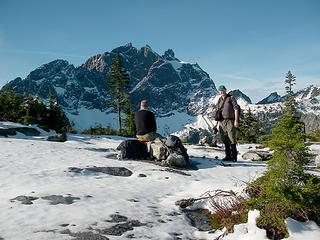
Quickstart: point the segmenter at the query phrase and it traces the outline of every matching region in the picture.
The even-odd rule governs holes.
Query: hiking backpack
[[[167,140],[166,138],[165,144],[167,147],[169,154],[169,155],[167,158],[169,164],[175,165],[181,167],[189,166],[190,165],[189,161],[189,157],[187,153],[187,150],[183,145],[180,139],[176,136],[172,135],[168,135]],[[185,161],[185,165],[184,163]]]
[[[124,159],[150,159],[150,155],[148,151],[147,152],[147,147],[145,143],[138,140],[132,139],[130,140],[126,140],[122,141],[118,147],[116,149],[121,151],[121,158]]]

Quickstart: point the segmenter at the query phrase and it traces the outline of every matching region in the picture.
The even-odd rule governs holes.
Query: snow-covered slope
[[[146,162],[117,160],[112,157],[123,138],[103,136],[99,137],[91,137],[87,135],[68,135],[68,141],[63,143],[49,142],[43,139],[48,133],[39,130],[42,134],[38,137],[28,137],[21,134],[7,138],[0,136],[0,147],[6,151],[0,151],[0,239],[11,240],[23,240],[27,239],[40,240],[48,239],[52,240],[81,239],[110,239],[114,240],[131,238],[142,239],[213,239],[223,232],[209,233],[205,231],[200,231],[193,226],[182,210],[175,205],[176,200],[193,197],[197,198],[207,191],[217,189],[238,191],[242,187],[238,184],[239,180],[247,181],[262,174],[266,168],[266,163],[245,161],[240,156],[255,145],[239,145],[239,161],[230,167],[225,167],[214,157],[223,158],[223,152],[217,148],[210,148],[191,145],[186,146],[192,162],[197,164],[198,170],[182,170],[186,175],[168,171],[163,167]],[[255,219],[258,215],[258,211],[251,211],[249,215],[248,223],[237,225],[234,232],[221,239],[238,239],[255,240],[266,239],[265,231],[256,227]],[[290,236],[289,240],[300,239],[320,239],[320,229],[314,222],[298,223],[291,219],[286,219]],[[126,177],[117,176],[86,170],[79,170],[94,167],[119,167],[128,169],[133,173]],[[13,126],[13,124],[0,122],[0,128]],[[210,205],[204,201],[198,207],[205,207]],[[198,121],[206,122],[205,118]]]

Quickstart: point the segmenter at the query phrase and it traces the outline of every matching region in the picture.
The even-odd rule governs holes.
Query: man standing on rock
[[[154,114],[150,111],[148,109],[148,105],[147,100],[142,100],[140,104],[140,109],[135,115],[136,136],[141,141],[150,141],[155,139],[158,138],[162,139],[162,137],[160,134],[156,133],[157,129],[156,121],[155,118]]]
[[[220,117],[216,117],[217,122],[214,128],[217,128],[219,122],[219,132],[221,136],[221,139],[225,146],[225,151],[226,157],[222,160],[229,161],[237,161],[237,157],[236,138],[236,130],[239,126],[239,106],[237,103],[236,99],[232,96],[226,93],[226,88],[223,84],[217,88],[221,96],[218,101],[217,105],[218,111],[221,110]]]

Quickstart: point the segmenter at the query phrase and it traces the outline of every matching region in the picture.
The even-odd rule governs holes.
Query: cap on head
[[[218,91],[224,91],[222,90],[226,91],[226,87],[224,85],[220,85],[218,88]]]

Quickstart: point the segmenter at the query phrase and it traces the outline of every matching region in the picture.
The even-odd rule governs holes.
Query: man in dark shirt
[[[236,146],[237,142],[236,141],[236,131],[239,126],[239,106],[237,103],[236,99],[232,96],[226,93],[226,87],[222,84],[218,89],[221,96],[217,104],[218,108],[222,109],[222,113],[223,119],[216,122],[215,128],[217,128],[219,122],[219,132],[222,140],[225,146],[225,150],[226,156],[223,160],[228,161],[237,161],[237,154],[238,154]]]
[[[160,134],[156,133],[157,127],[155,117],[153,113],[148,110],[148,107],[147,100],[143,100],[140,105],[140,109],[135,115],[136,135],[139,140],[144,141],[150,141],[160,137],[161,140],[162,136]]]

